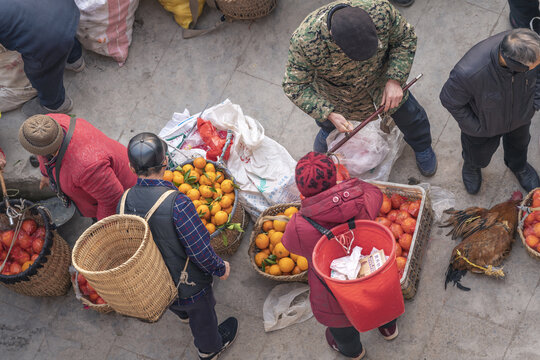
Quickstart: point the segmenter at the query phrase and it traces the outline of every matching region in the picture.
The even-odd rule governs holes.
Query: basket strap
[[[330,230],[322,226],[310,218],[302,214],[302,217],[307,221],[316,229],[324,235],[330,240],[331,239],[336,236]]]
[[[122,215],[124,214],[125,208],[125,203],[127,196],[127,195],[130,190],[129,188],[128,190],[124,192],[121,199],[120,204],[119,214]]]
[[[162,194],[160,197],[152,207],[147,213],[144,220],[149,221],[150,218],[157,209],[170,194],[175,193],[176,193],[176,191],[171,189]]]

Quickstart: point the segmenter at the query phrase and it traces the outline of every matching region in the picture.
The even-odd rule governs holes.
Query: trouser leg
[[[412,148],[416,152],[420,152],[425,150],[431,146],[432,139],[431,138],[429,121],[426,113],[422,106],[418,103],[413,94],[409,92],[409,97],[396,111],[392,116],[393,120],[404,135],[404,139]]]
[[[539,0],[508,0],[509,5],[510,9],[510,15],[515,21],[519,28],[520,27],[529,28],[529,24],[532,18],[540,16],[539,4]]]
[[[489,164],[492,157],[499,145],[500,141],[500,136],[490,137],[475,137],[462,133],[461,134],[462,152],[462,156],[466,164],[475,168],[485,168]]]
[[[360,335],[358,331],[353,327],[339,328],[335,328],[329,327],[330,331],[337,345],[340,352],[344,355],[350,357],[355,357],[359,356],[362,352],[363,348],[360,339]]]
[[[71,64],[78,60],[82,55],[82,47],[78,39],[74,38],[74,42],[70,52],[67,59],[67,63]]]
[[[317,122],[317,124],[320,128],[319,132],[316,137],[314,142],[313,149],[314,151],[322,153],[326,153],[328,149],[326,140],[330,133],[335,130],[335,126],[328,120],[322,123]]]
[[[510,132],[503,135],[504,161],[507,166],[515,173],[524,169],[527,162],[527,152],[530,139],[530,133],[529,131],[530,125],[525,125]]]

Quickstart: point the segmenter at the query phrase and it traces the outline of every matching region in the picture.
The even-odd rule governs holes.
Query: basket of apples
[[[89,308],[98,312],[103,313],[108,313],[114,311],[101,297],[96,291],[88,282],[86,278],[81,274],[73,267],[70,266],[71,280],[76,297],[78,299],[82,302],[85,308]]]

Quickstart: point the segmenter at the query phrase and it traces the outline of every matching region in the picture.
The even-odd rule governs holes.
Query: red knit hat
[[[301,194],[306,197],[312,196],[330,188],[336,184],[337,176],[335,164],[333,162],[329,157],[324,154],[315,152],[310,152],[298,161],[295,172],[297,186]]]

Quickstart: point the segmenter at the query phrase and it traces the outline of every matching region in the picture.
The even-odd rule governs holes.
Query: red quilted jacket
[[[293,215],[286,228],[282,241],[283,245],[291,252],[307,258],[310,268],[312,268],[312,251],[322,234],[301,216],[303,214],[328,229],[343,223],[352,218],[359,219],[374,219],[377,215],[382,203],[382,192],[376,187],[353,177],[329,189],[314,196],[303,199],[300,211]],[[312,270],[309,270],[308,279],[310,290],[310,299],[312,310],[316,319],[323,325],[331,327],[347,327],[352,326],[337,302],[318,279]]]
[[[77,206],[83,216],[88,217],[95,217],[99,220],[116,213],[116,206],[123,192],[136,184],[137,176],[130,171],[126,147],[107,136],[84,119],[77,118],[75,130],[67,150],[62,161],[60,176],[61,189]],[[49,114],[67,133],[69,126],[70,116],[63,114]],[[39,155],[40,168],[43,175],[47,177],[47,172],[44,166],[45,158]],[[55,171],[53,167],[53,176],[55,176]]]

